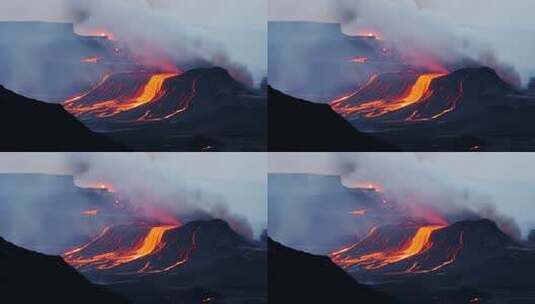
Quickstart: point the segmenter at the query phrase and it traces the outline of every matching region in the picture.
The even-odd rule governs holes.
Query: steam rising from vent
[[[423,218],[432,219],[433,214],[438,212],[450,222],[469,219],[486,218],[495,222],[504,232],[517,239],[521,237],[520,228],[513,218],[498,212],[491,197],[482,194],[467,187],[460,186],[452,181],[443,179],[435,172],[422,169],[422,163],[418,158],[406,157],[403,163],[398,163],[393,159],[377,157],[370,155],[364,155],[357,157],[339,155],[334,159],[335,167],[344,172],[342,178],[347,185],[356,180],[372,180],[381,184],[385,190],[384,194],[387,201],[395,201],[406,207],[405,211],[414,218]],[[444,224],[439,221],[431,220],[435,224]]]
[[[219,28],[209,28],[189,25],[181,21],[173,6],[165,6],[165,9],[159,9],[159,6],[151,6],[150,2],[145,1],[99,0],[95,1],[65,0],[65,7],[71,19],[75,22],[78,33],[90,33],[96,29],[105,29],[113,34],[113,39],[123,44],[142,62],[147,66],[164,70],[171,65],[187,66],[196,65],[216,65],[227,69],[236,78],[244,83],[252,85],[254,81],[260,81],[262,77],[262,63],[253,62],[259,55],[254,53],[263,53],[259,46],[246,48],[229,45],[227,37],[236,29],[232,28],[223,30]],[[242,36],[243,40],[247,37],[254,41],[258,33],[252,32]],[[204,10],[203,5],[199,5],[198,11]],[[205,12],[208,19],[210,12]]]
[[[109,156],[103,157],[96,154],[68,154],[68,164],[78,180],[103,180],[113,185],[114,191],[127,200],[135,209],[137,213],[142,215],[147,220],[162,224],[174,225],[178,222],[186,222],[192,220],[217,218],[225,220],[237,232],[249,238],[254,238],[254,231],[246,217],[234,213],[223,199],[198,187],[187,186],[180,173],[155,167],[155,163],[143,154],[136,154],[136,157]],[[124,174],[131,171],[135,167],[136,174]]]
[[[463,66],[472,66],[479,65],[488,66],[496,70],[501,77],[516,85],[526,84],[533,75],[532,62],[518,62],[518,56],[510,52],[506,55],[503,49],[511,50],[511,44],[494,31],[493,39],[487,39],[478,27],[458,25],[449,18],[445,18],[436,12],[444,9],[443,7],[434,9],[438,1],[428,0],[401,0],[397,1],[383,0],[361,0],[357,1],[343,0],[336,0],[335,5],[336,18],[343,23],[347,31],[355,31],[361,28],[373,28],[378,30],[390,46],[400,52],[403,57],[414,66],[422,66],[433,70],[434,66],[429,59],[439,59],[444,66],[458,68]],[[463,4],[457,9],[469,12],[476,4]],[[485,9],[480,7],[478,11],[471,14],[485,14]],[[495,13],[496,8],[487,8],[490,14]],[[531,46],[535,47],[535,41],[531,41]]]

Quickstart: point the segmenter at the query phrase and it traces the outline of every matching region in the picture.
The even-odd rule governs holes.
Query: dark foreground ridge
[[[294,98],[274,89],[269,86],[268,91],[269,104],[268,109],[268,151],[389,151],[397,151],[396,148],[359,131],[335,112],[326,104],[318,104]]]
[[[0,86],[0,102],[4,115],[0,123],[3,135],[0,141],[0,149],[4,151],[103,151],[126,150],[122,146],[114,143],[103,136],[91,131],[58,104],[50,104],[26,98]]]
[[[117,304],[128,303],[126,300],[109,292],[103,288],[92,284],[59,257],[45,255],[18,247],[0,237],[0,278],[3,299],[10,299],[15,303],[95,303]]]
[[[270,239],[268,239],[268,255],[269,301],[274,304],[285,303],[334,303],[341,299],[363,304],[372,303],[376,304],[387,303],[396,303],[394,300],[364,285],[360,284],[325,256],[318,256],[290,249]]]

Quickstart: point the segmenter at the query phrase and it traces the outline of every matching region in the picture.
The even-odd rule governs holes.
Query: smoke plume
[[[432,68],[434,63],[429,59],[437,59],[447,67],[457,68],[470,62],[474,65],[484,65],[493,68],[504,78],[515,85],[526,84],[533,75],[533,71],[525,68],[534,66],[532,62],[518,62],[518,56],[504,54],[503,49],[512,49],[510,42],[506,40],[494,29],[479,28],[471,25],[456,24],[452,19],[436,13],[439,11],[445,11],[443,3],[439,8],[438,1],[428,0],[402,0],[398,1],[384,0],[361,0],[357,1],[337,0],[334,2],[338,19],[349,29],[354,28],[371,28],[380,32],[391,46],[402,53],[403,57],[416,66],[422,66]],[[485,13],[492,15],[497,13],[497,8],[492,5],[478,6],[474,2],[463,5],[458,5],[458,10],[464,11],[460,15]],[[485,31],[494,33],[492,41],[483,35]],[[510,29],[511,35],[515,36],[515,31]],[[530,44],[535,47],[535,40]],[[449,9],[445,14],[452,13]],[[452,9],[457,4],[451,4]],[[479,11],[473,11],[474,6]],[[500,24],[494,25],[499,28]],[[518,10],[523,6],[519,5]]]

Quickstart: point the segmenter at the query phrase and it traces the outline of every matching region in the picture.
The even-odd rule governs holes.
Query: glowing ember
[[[79,61],[82,63],[94,63],[92,64],[100,62],[102,59],[102,57],[87,57],[89,58],[84,58]]]
[[[362,37],[371,38],[369,39],[383,40],[383,35],[377,31],[372,30],[368,29],[364,29],[356,32],[356,35]]]
[[[100,29],[91,29],[93,30],[82,31],[78,31],[78,34],[84,36],[101,37],[110,40],[116,40],[116,38],[114,34],[108,31],[107,31]]]
[[[93,209],[91,210],[86,210],[80,213],[83,215],[88,216],[94,216],[98,215],[98,213],[102,210],[98,209]]]
[[[84,181],[77,181],[77,183],[80,187],[84,188],[97,189],[104,190],[108,192],[116,192],[113,186],[113,185],[102,182]]]
[[[432,94],[430,87],[433,80],[446,75],[442,73],[427,73],[419,76],[413,85],[400,96],[390,99],[392,100],[383,99],[364,102],[357,105],[353,105],[349,103],[343,103],[358,93],[333,101],[331,104],[334,110],[345,115],[351,115],[358,114],[368,118],[373,118],[382,116],[389,113],[395,112],[425,100],[425,98]],[[368,83],[365,87],[377,79],[375,75]]]
[[[362,64],[366,63],[370,60],[368,59],[370,58],[362,56],[358,56],[353,58],[352,57],[351,62]]]
[[[350,214],[356,216],[363,216],[367,214],[367,210],[365,209],[358,209],[360,210],[351,211]]]
[[[352,188],[361,189],[365,189],[378,192],[384,192],[384,187],[378,183],[370,181],[348,181],[348,187]]]
[[[447,227],[442,225],[426,225],[418,228],[413,236],[399,248],[395,248],[374,252],[353,257],[344,254],[356,246],[352,246],[331,254],[331,258],[338,264],[345,268],[357,265],[368,270],[378,269],[402,261],[420,254],[428,249],[433,245],[430,241],[431,234],[435,231]],[[369,238],[377,230],[374,229],[367,237]]]

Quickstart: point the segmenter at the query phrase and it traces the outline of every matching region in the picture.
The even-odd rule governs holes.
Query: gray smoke
[[[174,170],[167,170],[145,154],[137,154],[127,157],[123,154],[110,154],[104,155],[92,153],[68,154],[66,160],[77,179],[89,181],[104,181],[112,185],[114,190],[123,197],[149,220],[158,221],[165,221],[166,217],[174,215],[180,221],[204,218],[219,218],[228,222],[235,231],[249,238],[254,238],[254,231],[246,217],[235,213],[230,207],[223,196],[209,191],[203,182],[189,179]],[[239,191],[239,188],[226,187],[228,192]]]
[[[27,248],[58,255],[66,249],[84,242],[102,230],[103,226],[138,220],[154,223],[185,223],[196,220],[223,219],[238,233],[251,239],[259,236],[266,227],[265,183],[256,181],[256,176],[264,175],[265,171],[259,172],[254,162],[262,161],[260,157],[219,154],[215,155],[204,154],[183,156],[175,154],[147,153],[69,153],[31,154],[23,155],[4,155],[0,160],[0,236]],[[87,191],[77,187],[100,187],[101,183],[111,187],[113,194],[97,190]],[[104,211],[95,216],[84,216],[82,212],[97,209]],[[251,171],[245,173],[238,167],[242,165]],[[26,171],[32,174],[19,174]],[[232,159],[241,159],[239,163]]]
[[[513,217],[502,214],[498,211],[493,197],[469,186],[461,184],[453,177],[449,177],[425,168],[422,158],[428,157],[424,154],[419,154],[413,157],[409,154],[405,155],[402,159],[386,155],[360,154],[362,155],[340,154],[333,158],[334,167],[341,169],[346,184],[351,185],[352,181],[367,180],[376,182],[384,186],[386,198],[407,207],[405,210],[412,216],[416,218],[426,216],[421,213],[423,207],[431,207],[451,222],[476,218],[486,218],[495,222],[504,232],[517,239],[521,238],[521,229]],[[351,172],[351,168],[357,168]]]
[[[219,66],[227,69],[236,79],[249,86],[259,85],[267,73],[265,16],[262,10],[265,5],[265,0],[234,0],[228,5],[205,0],[184,2],[168,0],[34,0],[23,1],[0,0],[2,8],[0,15],[0,33],[2,37],[0,44],[0,84],[23,95],[49,102],[59,102],[86,90],[99,80],[103,73],[113,71],[119,72],[132,70],[132,64],[125,65],[125,61],[141,64],[147,69],[169,68],[176,65],[184,70],[198,67]],[[122,55],[119,59],[107,60],[98,64],[81,64],[79,59],[93,57],[112,57],[111,42],[84,39],[75,36],[68,24],[54,26],[48,22],[75,23],[75,33],[89,34],[102,31],[112,33]]]
[[[432,0],[401,0],[397,1],[385,0],[335,0],[333,2],[338,19],[350,30],[354,28],[371,28],[381,32],[385,39],[407,59],[416,66],[430,64],[425,58],[436,58],[446,65],[455,66],[462,62],[471,62],[492,67],[503,77],[510,82],[517,85],[526,85],[534,74],[533,58],[520,60],[526,52],[526,47],[520,47],[515,51],[510,42],[516,38],[518,43],[526,46],[530,49],[535,49],[535,39],[530,40],[524,39],[523,35],[533,35],[530,31],[516,31],[512,28],[505,27],[500,20],[503,16],[496,1],[484,2],[478,1],[451,3],[447,4]],[[517,12],[521,19],[526,16],[520,12],[528,5],[535,9],[533,3],[527,4],[516,1],[507,3],[513,12]],[[492,24],[481,20],[480,14],[497,17]],[[461,24],[468,19],[475,19],[480,26]],[[457,21],[447,14],[459,16]],[[443,11],[444,15],[437,14],[437,11]]]
[[[131,1],[117,0],[65,0],[65,8],[71,18],[80,29],[103,29],[113,33],[117,40],[126,44],[130,50],[147,64],[158,67],[161,62],[161,58],[168,58],[179,65],[197,61],[210,63],[226,68],[236,77],[243,82],[252,85],[254,80],[258,82],[263,78],[261,70],[265,62],[254,62],[266,51],[261,49],[262,44],[249,45],[245,48],[243,41],[258,42],[263,34],[256,31],[246,30],[247,25],[241,24],[241,28],[236,27],[226,28],[225,25],[216,27],[191,25],[181,21],[179,11],[180,5],[172,5],[172,1],[149,2],[142,0]],[[211,18],[212,8],[203,4],[197,6],[199,18]],[[233,12],[234,16],[244,12]]]

